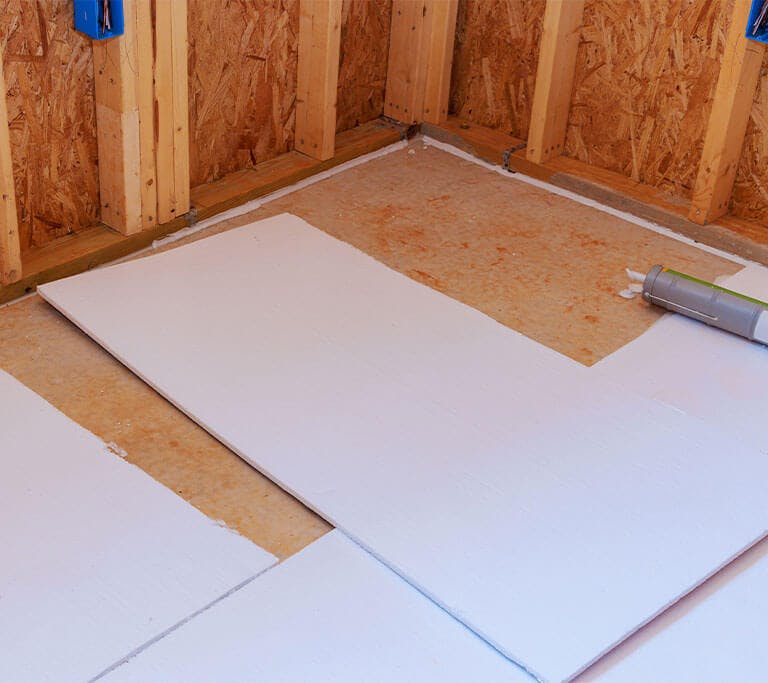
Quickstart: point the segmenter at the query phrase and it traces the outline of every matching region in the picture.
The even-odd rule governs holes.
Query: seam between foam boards
[[[233,595],[248,585],[263,574],[279,564],[278,562],[250,577],[199,609],[185,617],[175,624],[139,646],[89,680],[88,683],[93,683],[101,679],[116,669],[129,661],[189,622],[201,614],[207,611],[219,603]]]
[[[404,582],[433,603],[451,618],[458,622],[472,634],[484,642],[502,657],[540,683],[545,680],[526,667],[518,660],[502,652],[498,644],[465,622],[461,616],[456,616],[449,606],[410,578],[397,564],[387,561],[370,547],[348,531],[338,520],[324,512],[311,501],[281,479],[270,473],[255,459],[250,457],[222,434],[200,419],[172,396],[171,392],[151,380],[125,359],[120,359],[122,364],[156,391],[165,399],[254,469],[272,481],[291,496],[302,503],[320,517],[324,519],[384,566],[401,578]],[[253,579],[249,579],[215,601],[204,607],[130,653],[87,683],[93,683],[123,664],[221,600],[232,594],[249,583]],[[119,354],[104,340],[88,331],[75,317],[71,317],[65,309],[42,295],[40,296],[115,358],[120,358]],[[268,568],[251,578],[257,577],[270,569]]]

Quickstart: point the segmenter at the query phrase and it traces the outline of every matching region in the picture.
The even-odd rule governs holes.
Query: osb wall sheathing
[[[392,0],[343,0],[337,106],[337,132],[344,131],[376,118],[383,113],[384,94],[386,79]]]
[[[97,149],[91,41],[73,30],[73,3],[68,0],[3,0],[0,4],[0,45],[4,60],[11,143],[22,249],[41,246],[59,237],[98,222],[99,212]]]
[[[565,153],[593,165],[625,174],[634,179],[684,197],[689,197],[695,181],[714,89],[717,79],[732,0],[587,0],[576,68]]]
[[[541,0],[460,0],[458,13],[450,96],[450,112],[479,125],[504,130],[512,135],[525,139],[528,134],[545,2]]]
[[[763,61],[754,103],[752,107],[742,150],[742,154],[733,191],[730,208],[731,212],[739,217],[764,222],[768,220],[768,54]]]
[[[189,54],[190,171],[192,187],[215,180],[231,172],[249,167],[288,151],[293,145],[295,114],[299,0],[190,0],[188,7]]]

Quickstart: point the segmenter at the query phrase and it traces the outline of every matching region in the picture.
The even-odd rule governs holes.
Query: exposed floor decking
[[[323,230],[354,245],[393,268],[470,305],[538,341],[589,366],[643,332],[661,314],[638,300],[626,301],[617,295],[626,285],[625,267],[643,270],[658,262],[706,279],[739,271],[738,264],[531,186],[501,176],[415,141],[409,151],[398,151],[281,198],[253,212],[206,229],[188,241],[285,211],[299,215]],[[209,436],[35,296],[0,310],[0,365],[100,438],[124,448],[129,459],[213,518],[222,520],[280,558],[288,557],[327,531],[328,525]]]

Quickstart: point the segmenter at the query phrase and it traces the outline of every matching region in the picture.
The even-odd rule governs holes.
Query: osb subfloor
[[[628,301],[617,295],[627,284],[626,267],[644,271],[657,262],[705,279],[738,271],[736,264],[529,185],[499,175],[435,149],[425,149],[417,139],[411,147],[347,171],[190,237],[188,241],[282,212],[293,213],[415,279],[483,311],[503,323],[585,364],[592,364],[644,331],[661,314],[638,299]],[[148,387],[36,296],[0,310],[0,365],[90,431],[128,453],[126,457],[214,519],[221,520],[283,559],[328,531],[326,523],[235,456]]]

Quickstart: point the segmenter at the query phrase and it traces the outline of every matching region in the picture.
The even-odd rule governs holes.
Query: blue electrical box
[[[87,35],[96,40],[101,40],[122,35],[124,30],[123,0],[74,0],[75,29]]]
[[[763,43],[768,44],[768,0],[752,0],[751,8],[748,22],[745,34],[747,38]]]

